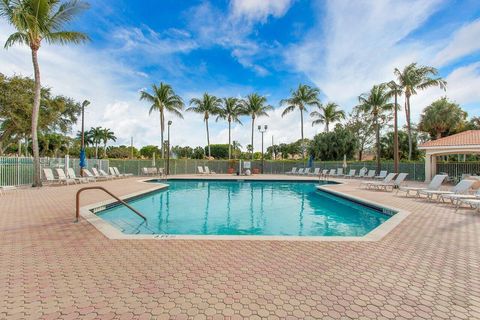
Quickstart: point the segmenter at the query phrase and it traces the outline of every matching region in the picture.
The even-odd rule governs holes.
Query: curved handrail
[[[106,189],[102,187],[98,186],[92,186],[88,187],[85,187],[78,190],[76,194],[76,218],[75,222],[79,222],[80,208],[80,195],[82,191],[96,189],[102,190],[111,196],[131,210],[145,221],[147,220],[146,217],[139,212],[124,201]]]

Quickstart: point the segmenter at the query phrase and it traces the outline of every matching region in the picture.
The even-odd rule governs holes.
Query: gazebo
[[[429,182],[436,173],[437,167],[437,157],[440,156],[454,154],[480,154],[480,130],[469,130],[456,134],[435,140],[425,142],[419,146],[419,150],[425,150],[425,181]]]

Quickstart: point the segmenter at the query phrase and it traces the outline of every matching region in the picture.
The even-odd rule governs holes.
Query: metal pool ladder
[[[85,187],[78,190],[76,194],[76,220],[73,222],[77,222],[79,221],[80,209],[80,195],[83,191],[88,190],[97,189],[101,190],[105,192],[114,198],[120,203],[128,208],[133,211],[133,212],[144,220],[147,221],[146,217],[139,212],[124,201],[106,189],[102,187],[98,186],[92,186],[88,187]]]

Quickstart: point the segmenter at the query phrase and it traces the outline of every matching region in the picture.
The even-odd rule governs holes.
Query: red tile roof
[[[442,138],[435,140],[428,141],[424,143],[419,146],[420,148],[427,147],[441,147],[452,146],[475,145],[480,145],[480,130],[469,130],[463,132]]]

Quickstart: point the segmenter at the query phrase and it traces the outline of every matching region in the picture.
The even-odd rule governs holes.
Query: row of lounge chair
[[[132,174],[121,174],[117,167],[109,167],[110,174],[106,173],[103,169],[92,168],[92,172],[87,169],[82,169],[86,176],[82,177],[77,176],[73,168],[69,168],[65,171],[61,168],[56,168],[55,170],[58,177],[55,177],[52,168],[44,168],[43,170],[46,182],[49,183],[70,184],[94,182],[98,180],[109,180],[119,178],[124,178],[129,177],[134,175]]]
[[[311,172],[311,168],[299,168],[293,167],[291,171],[285,172],[285,174],[290,175],[318,176],[323,177],[333,177],[352,178],[375,179],[384,179],[387,175],[387,170],[382,170],[377,176],[375,170],[368,170],[367,168],[363,168],[359,170],[358,175],[356,169],[350,169],[347,175],[343,172],[343,168],[331,169],[323,169],[320,173],[320,168],[314,168],[314,172]]]
[[[413,193],[417,197],[425,196],[428,201],[433,201],[445,203],[449,201],[452,204],[458,209],[462,204],[467,205],[479,211],[480,209],[480,188],[474,193],[469,193],[472,188],[479,180],[464,179],[459,182],[448,190],[440,190],[442,184],[448,177],[448,175],[436,175],[426,187],[402,187],[396,192],[404,191],[407,197]]]

